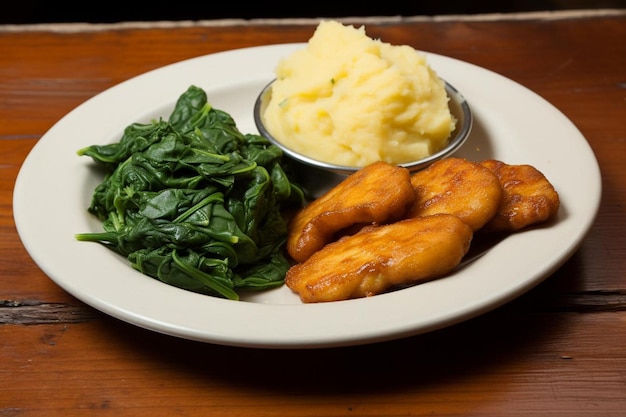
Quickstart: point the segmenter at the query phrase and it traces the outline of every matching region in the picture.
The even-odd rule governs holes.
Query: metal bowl
[[[397,164],[413,172],[423,169],[438,160],[443,159],[451,155],[461,147],[469,136],[473,122],[473,116],[468,102],[458,90],[448,83],[444,81],[449,100],[449,107],[452,114],[457,120],[456,128],[452,133],[448,143],[444,148],[432,155],[415,161]],[[259,133],[281,149],[287,155],[298,162],[310,167],[343,175],[349,175],[363,167],[356,166],[348,166],[329,163],[312,158],[295,151],[286,146],[274,137],[265,127],[262,116],[271,94],[272,81],[264,87],[256,99],[254,107],[254,120]]]

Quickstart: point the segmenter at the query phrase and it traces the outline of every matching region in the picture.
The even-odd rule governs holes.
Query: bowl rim
[[[396,164],[405,168],[412,172],[421,170],[438,160],[446,158],[456,152],[467,140],[472,129],[474,117],[470,106],[463,94],[446,80],[442,79],[449,99],[448,105],[452,114],[457,120],[457,125],[451,133],[452,138],[446,146],[437,152],[427,157],[414,161]],[[363,167],[357,166],[349,166],[330,163],[306,156],[290,148],[282,143],[267,130],[263,122],[262,113],[265,107],[266,98],[271,92],[271,86],[277,80],[273,78],[261,91],[254,102],[253,116],[255,124],[260,134],[282,150],[286,154],[293,159],[311,167],[325,170],[344,175],[354,173]]]

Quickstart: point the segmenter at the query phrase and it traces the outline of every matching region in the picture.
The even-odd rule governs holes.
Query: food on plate
[[[300,208],[304,203],[304,192],[291,179],[282,162],[282,151],[261,136],[241,133],[230,115],[211,106],[204,90],[191,85],[179,98],[168,120],[159,119],[147,124],[133,123],[126,128],[119,142],[80,149],[77,154],[91,157],[103,170],[103,180],[95,189],[88,211],[101,221],[104,231],[76,235],[77,240],[98,242],[126,257],[134,268],[147,275],[171,285],[191,291],[224,298],[238,299],[238,290],[258,290],[280,286],[290,265],[284,254],[284,246],[287,236],[287,223],[282,212],[287,207]]]
[[[367,226],[354,235],[346,236],[323,247],[304,262],[291,267],[287,273],[285,284],[299,294],[302,301],[306,303],[336,301],[371,296],[382,293],[395,286],[414,284],[442,276],[454,269],[468,251],[473,234],[472,229],[456,216],[445,214],[440,214],[407,219],[389,224],[377,226]]]
[[[287,242],[287,250],[290,256],[298,262],[303,262],[326,244],[337,237],[337,234],[350,227],[368,224],[395,221],[406,215],[407,210],[414,200],[415,194],[409,180],[409,173],[407,169],[384,162],[375,162],[347,177],[339,184],[296,213],[289,223],[289,236]]]
[[[445,213],[457,216],[471,227],[473,231],[477,231],[493,218],[499,208],[503,191],[497,176],[489,169],[475,162],[462,158],[446,158],[432,164],[428,167],[411,175],[411,183],[416,192],[416,201],[408,216],[421,216],[439,213]]]
[[[418,160],[431,155],[445,147],[456,125],[456,120],[450,111],[444,82],[429,65],[425,55],[406,45],[393,45],[368,37],[363,27],[356,28],[331,20],[322,20],[305,47],[282,59],[275,69],[276,79],[270,88],[271,94],[264,112],[261,116],[270,134],[291,150],[321,161],[340,165],[362,167],[376,161],[399,164]]]
[[[295,215],[301,221],[291,228],[288,241],[300,239],[303,231],[316,230],[315,238],[320,232],[313,228],[316,222],[326,221],[326,210],[332,209],[337,217],[348,213],[343,206],[348,201],[359,207],[369,207],[364,201],[371,200],[380,203],[376,207],[376,213],[387,213],[381,205],[392,204],[396,215],[390,217],[382,224],[373,219],[368,225],[366,218],[349,216],[359,230],[350,234],[339,235],[335,233],[350,222],[336,223],[330,230],[325,224],[320,230],[329,230],[313,247],[288,270],[284,283],[306,303],[343,300],[371,296],[402,286],[412,285],[444,276],[458,266],[476,237],[507,235],[534,224],[554,218],[559,208],[559,200],[555,188],[540,171],[529,165],[511,165],[495,160],[474,162],[461,158],[448,158],[431,164],[428,168],[410,175],[407,169],[378,162],[361,169],[329,191],[319,200],[315,200]],[[408,184],[413,192],[413,201],[410,197],[399,206],[392,196],[393,191]],[[411,204],[404,216],[397,217],[407,200]],[[386,171],[395,171],[396,178],[392,181]]]
[[[494,232],[514,232],[531,225],[547,221],[555,217],[560,205],[560,199],[558,193],[542,172],[533,166],[524,164],[520,165],[512,165],[496,160],[485,160],[480,163],[494,172],[500,181],[503,192],[502,200],[497,212],[491,221],[485,226],[485,230]]]

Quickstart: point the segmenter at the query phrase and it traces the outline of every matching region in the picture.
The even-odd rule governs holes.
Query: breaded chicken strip
[[[289,225],[289,234],[286,247],[289,254],[296,262],[302,262],[335,238],[335,234],[351,226],[394,221],[405,215],[408,208],[414,201],[415,194],[409,179],[409,170],[383,162],[376,162],[365,167],[349,176],[339,184],[295,214]]]
[[[447,158],[436,162],[425,169],[414,173],[411,177],[411,182],[416,192],[416,200],[413,208],[409,215],[413,217],[444,213],[455,215],[471,227],[473,231],[480,229],[496,214],[502,197],[502,188],[496,175],[485,167],[477,163],[461,158]]]
[[[553,186],[541,172],[531,165],[512,165],[496,160],[485,160],[480,163],[494,172],[500,181],[503,192],[501,203],[495,216],[485,227],[485,231],[500,232],[514,232],[531,225],[547,221],[555,217],[559,209],[560,203],[559,195]]]
[[[301,300],[306,303],[336,301],[377,295],[395,286],[414,284],[443,276],[455,268],[469,249],[473,234],[472,229],[456,216],[443,214],[408,219],[385,225],[366,227],[356,234],[344,237],[323,247],[304,262],[293,266],[288,270],[285,283],[288,287],[299,294]]]

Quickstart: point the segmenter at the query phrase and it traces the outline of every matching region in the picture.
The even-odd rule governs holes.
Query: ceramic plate
[[[477,260],[445,278],[370,298],[318,304],[304,304],[286,287],[246,296],[240,301],[230,301],[189,292],[165,284],[135,271],[125,259],[96,243],[75,241],[74,234],[102,230],[99,222],[86,212],[95,186],[103,179],[91,171],[91,158],[77,156],[76,151],[88,145],[118,141],[125,126],[135,122],[146,123],[161,116],[167,118],[178,97],[193,83],[206,91],[212,105],[231,114],[243,133],[256,133],[252,109],[258,93],[272,79],[277,61],[305,44],[280,44],[234,50],[191,59],[145,73],[104,91],[71,111],[45,134],[27,156],[17,178],[14,193],[14,217],[20,237],[35,262],[59,286],[87,304],[107,314],[146,329],[188,339],[232,346],[272,348],[311,348],[365,344],[419,334],[467,320],[510,301],[544,280],[573,254],[592,225],[599,207],[601,184],[599,168],[592,150],[578,129],[555,107],[523,86],[486,69],[448,57],[426,53],[431,66],[466,97],[474,114],[473,133],[456,155],[473,160],[495,158],[513,164],[530,163],[543,172],[561,195],[561,208],[557,221],[548,226],[525,231],[506,238]]]

